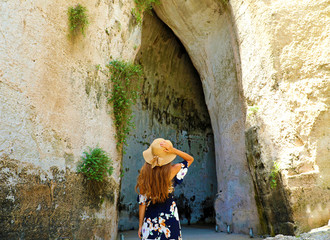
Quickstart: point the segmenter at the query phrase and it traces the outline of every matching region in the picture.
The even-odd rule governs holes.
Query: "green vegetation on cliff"
[[[89,23],[87,13],[87,9],[81,5],[79,4],[78,4],[74,7],[69,7],[68,12],[69,27],[70,31],[70,35],[71,37],[77,35],[79,31],[85,36],[85,30]]]
[[[135,0],[136,7],[132,9],[132,14],[135,18],[137,23],[140,24],[142,23],[143,17],[144,12],[149,11],[152,9],[152,4],[156,3],[157,5],[159,2],[159,0]]]
[[[279,164],[278,162],[274,162],[274,164],[271,170],[270,177],[270,185],[272,189],[277,187],[277,178],[280,168]]]
[[[87,179],[88,180],[94,180],[99,182],[103,182],[103,181],[108,174],[110,177],[113,171],[112,162],[111,160],[105,151],[98,147],[97,147],[93,149],[89,147],[89,152],[86,151],[82,153],[84,154],[81,158],[81,162],[78,166],[77,171],[78,173],[82,173]]]
[[[124,144],[126,145],[126,137],[134,125],[132,118],[132,113],[131,106],[135,103],[138,96],[138,91],[139,83],[143,76],[142,66],[126,62],[115,60],[110,62],[107,66],[111,75],[110,80],[112,84],[111,88],[110,97],[108,98],[108,102],[113,104],[114,121],[116,128],[117,150]]]

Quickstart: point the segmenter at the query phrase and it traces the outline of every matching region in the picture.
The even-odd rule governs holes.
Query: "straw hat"
[[[173,146],[171,142],[162,138],[158,138],[156,139],[155,139],[147,150],[143,151],[143,156],[146,162],[152,165],[152,169],[156,166],[162,166],[167,164],[171,162],[175,159],[176,155],[177,154],[174,154],[168,153],[164,151],[165,148],[160,146],[160,143],[164,141],[168,143],[172,146]]]

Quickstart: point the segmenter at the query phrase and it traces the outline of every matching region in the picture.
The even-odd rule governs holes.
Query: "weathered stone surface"
[[[290,220],[281,227],[272,227],[276,232],[289,231],[304,231],[322,225],[330,218],[328,209],[330,201],[329,158],[330,131],[328,126],[330,98],[329,83],[329,18],[329,4],[328,0],[310,1],[304,0],[280,1],[245,1],[241,0],[221,1],[212,0],[198,1],[185,1],[163,1],[156,9],[157,14],[175,33],[183,43],[202,79],[206,102],[209,110],[215,138],[215,146],[217,161],[218,190],[219,195],[215,204],[218,216],[217,220],[222,230],[226,224],[233,224],[234,231],[246,231],[247,227],[255,227],[258,231],[262,229],[257,218],[252,180],[247,173],[247,164],[245,156],[244,130],[255,126],[259,129],[257,138],[260,148],[260,160],[265,169],[260,170],[251,168],[253,179],[262,179],[270,173],[275,161],[279,163],[283,183],[282,198],[287,204],[283,209],[287,209],[288,215],[280,221]],[[267,195],[267,189],[255,186],[258,194],[257,202]],[[267,215],[275,218],[267,223],[275,224],[276,215],[273,208]],[[272,201],[263,203],[266,210],[268,205]],[[246,113],[253,105],[255,110]],[[265,217],[259,210],[261,220]],[[291,210],[294,225],[291,221]]]
[[[260,231],[259,220],[255,201],[253,184],[246,159],[244,134],[245,126],[245,109],[240,87],[239,69],[237,67],[238,62],[234,34],[231,24],[230,11],[218,1],[209,0],[201,1],[195,1],[166,1],[155,8],[158,15],[174,32],[179,38],[187,50],[193,62],[201,77],[207,106],[209,111],[214,134],[218,188],[218,193],[215,205],[217,223],[222,231],[226,231],[228,224],[236,232],[248,233],[249,228],[254,228],[257,232]]]
[[[299,235],[295,236],[285,236],[281,234],[277,235],[274,237],[268,237],[264,239],[267,240],[326,240],[330,239],[330,229],[329,225],[318,229],[314,229],[311,231],[307,233],[303,233]]]
[[[136,127],[132,132],[128,140],[129,145],[123,158],[123,164],[124,174],[121,187],[120,216],[119,229],[130,229],[138,227],[138,216],[137,195],[134,190],[138,171],[144,163],[142,153],[156,137],[163,137],[172,141],[174,146],[193,155],[195,159],[194,164],[189,168],[189,172],[182,185],[176,188],[175,194],[182,224],[193,223],[214,223],[214,211],[213,206],[217,185],[216,180],[214,146],[213,137],[209,115],[205,103],[200,79],[187,53],[171,30],[154,15],[146,14],[142,27],[142,34],[141,47],[137,56],[136,61],[144,67],[145,78],[141,84],[141,97],[133,112]],[[176,162],[183,161],[179,157]]]
[[[79,2],[62,0],[56,1],[13,1],[0,1],[0,133],[1,185],[1,202],[7,207],[0,217],[10,221],[1,223],[6,225],[0,228],[0,235],[8,239],[43,239],[63,237],[74,239],[94,238],[115,239],[117,230],[117,205],[118,191],[114,191],[114,201],[105,201],[101,208],[97,209],[88,201],[80,179],[75,174],[77,164],[83,151],[87,150],[87,146],[95,147],[97,144],[109,153],[114,162],[114,180],[119,187],[121,157],[116,150],[115,130],[107,101],[107,73],[103,70],[111,58],[127,60],[133,60],[140,42],[140,27],[132,25],[131,9],[134,5],[133,0],[123,4],[120,0],[108,1],[79,1],[87,9],[90,23],[86,32],[86,37],[79,35],[72,39],[68,37],[69,32],[67,11],[69,6],[73,6]],[[16,160],[14,169],[5,165],[4,157]],[[50,185],[52,181],[56,184],[53,201],[50,195]],[[56,179],[52,169],[58,169],[60,178]]]
[[[235,232],[247,232],[249,227],[261,232],[305,231],[323,225],[329,220],[330,196],[329,147],[330,143],[329,116],[330,95],[329,84],[329,0],[272,0],[232,0],[228,1],[210,0],[169,0],[156,7],[157,13],[182,41],[200,75],[213,130],[217,163],[218,195],[215,205],[217,212],[217,221],[223,231],[229,223]],[[141,29],[132,25],[131,10],[134,1],[80,1],[87,8],[91,23],[85,37],[68,38],[67,10],[73,3],[66,1],[23,1],[13,0],[0,2],[0,151],[2,175],[1,201],[7,210],[1,213],[0,218],[13,220],[14,227],[0,228],[2,236],[32,238],[38,226],[46,231],[41,233],[40,238],[55,236],[50,224],[46,221],[55,211],[58,221],[68,222],[66,209],[57,213],[54,209],[49,195],[52,169],[58,169],[67,183],[75,179],[75,166],[86,146],[99,145],[111,154],[115,164],[114,182],[119,183],[120,157],[115,149],[114,129],[106,100],[106,73],[102,70],[112,55],[114,59],[134,59],[140,45]],[[155,129],[147,142],[160,133],[177,136],[176,130],[161,128],[150,117],[193,130],[195,125],[181,118],[180,111],[197,104],[193,101],[183,102],[181,97],[174,100],[170,110],[158,104],[159,98],[146,98],[146,112],[141,111],[139,126],[151,126]],[[275,161],[279,163],[280,169],[278,189],[269,189],[269,175]],[[30,164],[32,170],[17,179],[8,174],[9,169],[22,168]],[[104,238],[114,238],[117,221],[112,221]],[[40,217],[27,218],[32,208],[40,209]],[[17,190],[30,201],[15,202]],[[190,117],[201,123],[203,119],[195,110]],[[117,219],[114,202],[107,207],[111,210],[112,218]],[[17,214],[21,210],[25,219],[13,219],[10,213]],[[91,209],[86,214],[97,215],[97,219],[102,219],[104,215]],[[91,222],[90,232],[99,229],[96,222]],[[74,228],[78,237],[85,231]],[[64,234],[70,232],[68,223],[63,230]],[[203,138],[208,146],[212,145],[208,138]],[[276,209],[280,209],[281,216],[276,216]],[[62,202],[58,209],[65,209]],[[37,197],[29,198],[33,192]],[[85,205],[84,199],[79,204]]]
[[[260,157],[266,170],[270,172],[275,161],[279,164],[282,178],[289,205],[292,211],[296,232],[305,231],[324,225],[330,217],[330,187],[329,146],[330,142],[329,115],[330,98],[329,81],[329,50],[328,46],[330,42],[328,25],[330,21],[326,16],[329,12],[329,1],[304,1],[294,0],[290,1],[256,1],[252,2],[240,1],[230,1],[233,17],[233,22],[236,27],[242,71],[242,84],[247,106],[258,106],[257,111],[246,118],[247,130],[252,126],[258,126],[258,139],[261,150]]]
[[[60,238],[73,239],[90,239],[96,237],[103,239],[115,239],[116,234],[110,226],[116,226],[116,208],[112,207],[115,204],[119,189],[118,185],[113,179],[109,179],[103,186],[102,190],[98,195],[94,196],[82,176],[70,171],[71,169],[61,170],[57,167],[52,167],[50,172],[43,171],[41,168],[37,168],[32,164],[25,163],[5,157],[0,159],[0,203],[1,207],[0,214],[0,239],[56,239]]]
[[[264,233],[268,233],[272,235],[279,232],[283,234],[293,234],[295,229],[291,208],[286,190],[283,185],[282,176],[279,172],[275,175],[276,187],[272,186],[272,179],[267,168],[261,158],[262,152],[258,137],[258,127],[252,127],[246,131],[246,136],[247,158],[255,187],[256,195],[256,199],[261,226]]]

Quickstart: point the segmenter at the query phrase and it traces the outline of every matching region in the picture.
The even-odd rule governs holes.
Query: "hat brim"
[[[162,157],[159,157],[158,163],[159,161],[160,165],[156,165],[153,161],[154,155],[153,157],[151,145],[147,150],[143,151],[143,156],[146,162],[152,165],[152,168],[156,166],[163,166],[171,162],[175,159],[177,155],[176,154],[172,154],[168,153],[168,154]]]

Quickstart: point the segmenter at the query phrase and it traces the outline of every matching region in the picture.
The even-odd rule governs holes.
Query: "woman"
[[[154,140],[148,149],[143,152],[143,156],[145,160],[145,164],[141,169],[137,181],[136,190],[139,194],[138,198],[139,204],[139,227],[138,234],[143,240],[152,239],[164,240],[169,239],[173,239],[177,240],[182,239],[181,234],[181,230],[177,208],[173,196],[174,187],[182,182],[185,175],[186,175],[188,168],[194,160],[192,156],[177,149],[175,149],[170,141],[159,138]],[[180,163],[172,165],[171,163],[177,155],[185,160]]]

